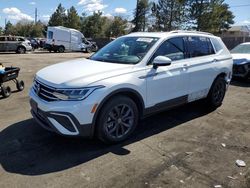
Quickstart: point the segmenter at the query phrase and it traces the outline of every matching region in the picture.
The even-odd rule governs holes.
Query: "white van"
[[[48,27],[47,34],[47,36],[45,48],[49,50],[50,52],[52,51],[56,52],[73,51],[82,51],[84,50],[84,46],[82,43],[86,40],[84,36],[80,31],[73,29],[60,26],[56,26],[58,27]]]

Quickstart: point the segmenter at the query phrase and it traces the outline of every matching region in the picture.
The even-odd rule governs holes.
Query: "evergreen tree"
[[[81,30],[85,37],[92,37],[94,38],[101,37],[101,33],[103,33],[102,28],[104,24],[103,21],[104,20],[102,16],[102,12],[98,11],[100,12],[94,12],[93,15],[83,18],[82,19],[82,25]]]
[[[48,23],[49,26],[63,26],[65,25],[66,17],[66,9],[61,5],[63,4],[59,4],[56,10],[52,15],[50,18],[49,22]]]
[[[155,5],[154,10],[157,17],[158,29],[160,29],[162,31],[169,31],[177,29],[180,29],[185,19],[184,18],[184,14],[185,10],[184,1],[176,0],[159,0],[157,5]]]
[[[73,5],[67,12],[67,16],[65,26],[70,28],[79,29],[80,29],[80,17],[77,12],[77,11]]]
[[[107,36],[112,37],[118,37],[123,35],[126,34],[127,20],[120,18],[122,17],[116,16],[112,21],[112,22],[109,28],[107,28],[107,32],[106,30]]]
[[[230,25],[234,24],[234,20],[233,22],[234,16],[233,14],[230,10],[229,12],[229,8],[228,4],[226,4],[225,5],[224,0],[213,0],[210,4],[210,8],[211,12],[206,13],[203,17],[207,20],[206,25],[205,22],[202,22],[201,28],[205,31],[212,32],[210,33],[218,34],[222,32],[222,30],[226,30],[230,28]]]
[[[227,29],[231,26],[230,25],[234,23],[233,18],[234,20],[234,16],[233,14],[229,9],[229,8],[228,4],[224,3],[224,0],[190,0],[188,1],[189,11],[189,17],[193,24],[191,24],[193,29],[215,33],[220,33],[223,29]]]
[[[15,35],[15,29],[13,25],[10,21],[8,21],[5,27],[4,34],[7,35]]]
[[[147,0],[137,0],[137,6],[134,14],[134,18],[133,21],[132,21],[135,26],[133,30],[134,32],[139,31],[145,31],[147,26],[147,21],[148,15],[150,8],[149,1]]]

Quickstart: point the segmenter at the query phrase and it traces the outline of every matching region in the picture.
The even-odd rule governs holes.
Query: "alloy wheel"
[[[135,116],[133,111],[131,107],[125,104],[115,106],[113,109],[112,108],[108,115],[107,120],[105,123],[105,129],[108,135],[113,138],[118,139],[119,139],[127,135],[127,134],[131,129],[133,126],[135,120]]]

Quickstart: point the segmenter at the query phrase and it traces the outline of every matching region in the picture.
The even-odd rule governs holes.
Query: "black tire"
[[[209,109],[213,109],[213,110],[221,106],[225,96],[226,90],[226,82],[224,78],[222,77],[217,77],[213,83],[211,88],[210,89],[209,93],[206,99],[206,104]]]
[[[16,86],[16,87],[18,90],[19,91],[23,91],[25,86],[24,82],[22,79],[21,81],[17,81]]]
[[[65,49],[63,46],[59,46],[58,50],[56,50],[60,53],[64,53]]]
[[[92,44],[92,50],[93,52],[97,52],[98,50],[98,46],[94,44],[93,46]]]
[[[11,89],[8,85],[7,87],[3,86],[2,85],[2,89],[1,93],[4,98],[8,98],[11,94]]]
[[[91,47],[88,47],[86,50],[87,53],[92,53],[92,51]]]
[[[138,123],[139,117],[138,107],[137,106],[133,100],[125,96],[117,96],[108,101],[102,108],[98,116],[97,123],[97,127],[96,131],[98,139],[108,144],[117,143],[126,140],[134,131]]]
[[[26,52],[26,51],[25,47],[20,46],[20,47],[17,48],[17,53],[20,54],[25,54]]]

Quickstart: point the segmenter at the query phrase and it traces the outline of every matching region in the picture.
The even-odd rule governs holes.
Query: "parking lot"
[[[62,137],[46,131],[38,126],[30,114],[29,99],[28,94],[35,73],[42,68],[55,63],[71,59],[88,57],[88,54],[80,53],[50,53],[45,52],[20,55],[12,54],[0,54],[0,62],[7,66],[17,66],[21,68],[21,72],[19,78],[25,81],[26,87],[23,92],[15,92],[15,85],[9,83],[14,91],[10,97],[6,99],[0,98],[0,164],[0,188],[11,187],[172,187],[213,187],[218,184],[224,187],[246,188],[250,186],[250,82],[233,81],[226,96],[223,106],[213,112],[209,112],[198,102],[152,116],[140,122],[136,132],[131,139],[118,145],[108,146],[96,140],[90,140]],[[234,163],[238,159],[245,161],[247,167],[239,167]]]

